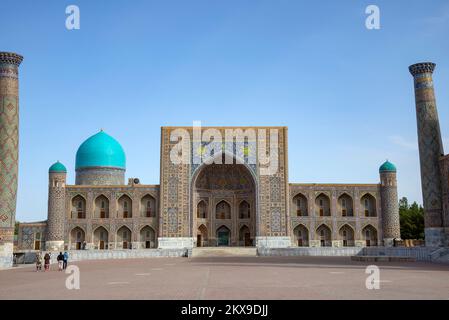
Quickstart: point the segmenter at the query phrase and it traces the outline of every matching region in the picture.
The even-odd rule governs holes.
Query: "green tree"
[[[19,225],[19,223],[21,222],[17,221],[15,223],[14,235],[18,235]]]
[[[399,208],[401,231],[401,239],[424,239],[424,211],[422,207],[415,202],[409,206],[408,200],[405,196],[399,200]]]

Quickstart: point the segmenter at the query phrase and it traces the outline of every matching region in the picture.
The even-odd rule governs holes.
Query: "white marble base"
[[[2,243],[4,244],[0,244],[0,270],[2,269],[11,268],[13,265],[13,243]]]
[[[45,244],[45,249],[48,251],[58,251],[63,252],[64,250],[64,241],[46,241]]]
[[[163,249],[174,249],[185,248],[190,249],[194,247],[194,240],[196,240],[192,237],[161,237],[159,238],[158,239],[158,248]]]
[[[256,237],[256,247],[261,248],[287,248],[292,246],[292,242],[290,237]]]
[[[425,239],[426,247],[437,247],[444,246],[445,244],[445,232],[444,228],[425,228]]]

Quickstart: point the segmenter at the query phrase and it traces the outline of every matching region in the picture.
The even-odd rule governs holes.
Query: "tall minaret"
[[[440,157],[444,154],[437,110],[432,75],[435,67],[434,63],[426,62],[412,65],[408,68],[414,79],[418,136],[423,201],[425,216],[425,234],[426,246],[439,246],[443,245],[444,239],[444,233],[442,217],[442,201],[441,180],[439,164]]]
[[[396,167],[392,163],[387,160],[379,169],[380,178],[381,184],[380,183],[381,198],[382,218],[383,240],[384,246],[393,246],[395,239],[399,240],[401,236],[400,231],[400,222],[398,198],[397,188]]]
[[[60,251],[64,250],[64,239],[65,205],[65,199],[66,173],[67,171],[64,165],[58,161],[50,167],[49,172],[48,210],[46,238],[46,250],[56,251]]]
[[[19,125],[19,86],[18,69],[24,57],[17,54],[6,52],[0,52],[0,269],[11,267],[13,262],[13,248],[17,190],[18,168],[18,141],[19,137],[18,133]]]

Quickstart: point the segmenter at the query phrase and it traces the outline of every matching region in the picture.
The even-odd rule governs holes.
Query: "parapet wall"
[[[165,257],[187,257],[187,249],[149,249],[141,250],[135,249],[137,250],[86,250],[68,251],[69,255],[69,263],[71,262],[89,260],[98,260],[121,259],[134,259]],[[34,263],[36,252],[30,251],[18,258],[18,263]],[[59,253],[60,252],[51,252],[51,263],[57,263],[56,259]],[[42,258],[45,252],[42,252],[41,254]]]
[[[413,257],[419,261],[432,261],[432,254],[437,248],[417,247],[412,248],[400,247],[348,247],[344,248],[326,247],[296,247],[294,248],[258,248],[258,255],[261,256],[353,256],[357,255],[368,256],[385,256],[408,257]]]

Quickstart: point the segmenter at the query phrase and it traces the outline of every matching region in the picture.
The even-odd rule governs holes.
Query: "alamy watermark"
[[[365,284],[367,289],[370,290],[379,290],[380,288],[380,270],[378,266],[374,265],[371,265],[366,267],[365,273],[369,274],[369,275],[366,279]]]
[[[68,290],[79,290],[80,288],[80,270],[78,266],[74,265],[69,265],[65,271],[66,274],[70,275],[66,278],[65,285]]]
[[[170,141],[173,145],[170,151],[170,160],[174,165],[185,164],[207,164],[234,164],[234,161],[238,164],[258,165],[260,169],[260,175],[273,175],[278,172],[279,162],[278,156],[279,142],[279,129],[275,128],[225,128],[223,137],[223,129],[213,128],[207,128],[203,130],[199,121],[195,121],[191,131],[184,128],[179,128],[175,129],[170,132]]]
[[[76,5],[70,5],[66,7],[66,13],[68,16],[66,17],[66,21],[65,25],[68,30],[79,30],[80,28],[80,10],[78,6]]]
[[[380,8],[376,5],[370,5],[366,7],[365,12],[368,16],[365,21],[365,25],[368,30],[379,30],[380,28]]]

